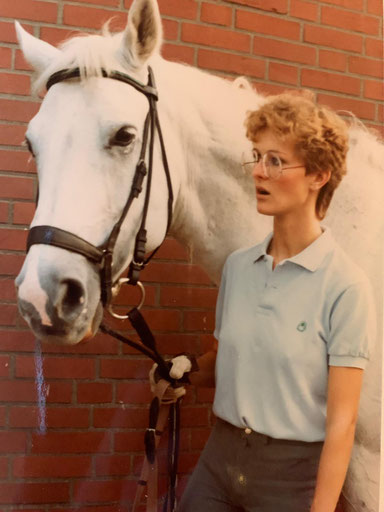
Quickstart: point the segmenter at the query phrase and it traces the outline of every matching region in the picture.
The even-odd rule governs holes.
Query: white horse
[[[58,49],[31,36],[18,25],[17,32],[25,57],[38,73],[37,87],[42,86],[53,72],[67,68],[80,67],[83,79],[67,80],[53,86],[46,95],[38,113],[29,124],[27,138],[37,161],[40,194],[38,206],[32,225],[50,225],[72,232],[97,246],[103,243],[120,215],[130,189],[141,146],[143,123],[148,110],[148,102],[144,95],[128,85],[101,76],[101,69],[122,71],[143,83],[147,81],[147,63],[153,68],[159,93],[158,108],[167,150],[175,199],[171,234],[189,248],[195,261],[200,263],[217,283],[225,257],[238,247],[254,244],[262,239],[270,226],[256,211],[252,180],[244,175],[239,164],[241,152],[249,145],[245,137],[244,121],[247,110],[255,109],[265,100],[239,80],[233,84],[190,67],[165,61],[159,54],[162,37],[161,21],[155,0],[135,0],[130,10],[125,31],[119,34],[75,38]],[[96,333],[101,319],[100,284],[96,268],[81,255],[48,245],[32,245],[16,282],[20,310],[38,338],[72,345]],[[326,222],[343,248],[362,266],[371,279],[377,293],[378,310],[381,311],[381,251],[383,222],[382,193],[384,181],[384,147],[366,130],[356,126],[350,130],[351,147],[348,160],[349,174],[337,192]],[[347,511],[377,512],[379,479],[381,343],[378,343],[365,378],[354,452],[344,492]],[[154,172],[148,218],[148,250],[152,249],[162,242],[166,230],[168,194],[158,140],[154,150]],[[140,222],[143,205],[143,193],[134,203],[123,225],[114,254],[114,273],[116,278],[132,259],[133,241]]]

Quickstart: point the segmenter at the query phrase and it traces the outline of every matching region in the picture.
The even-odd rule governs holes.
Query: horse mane
[[[123,32],[115,33],[111,33],[109,29],[109,21],[102,28],[101,34],[94,34],[80,33],[66,40],[58,46],[61,51],[59,55],[37,78],[34,83],[33,88],[35,93],[39,92],[44,88],[49,77],[54,73],[64,69],[79,68],[81,80],[95,76],[97,77],[102,76],[102,69],[108,73],[114,70],[123,71],[127,71],[127,65],[129,64],[120,51],[123,34]]]

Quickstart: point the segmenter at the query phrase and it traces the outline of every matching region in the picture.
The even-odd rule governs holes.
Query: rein
[[[125,74],[118,71],[107,72],[102,70],[103,77],[120,81],[133,87],[147,97],[149,104],[149,110],[144,123],[142,145],[131,189],[119,219],[113,227],[107,240],[100,246],[95,246],[77,235],[53,226],[45,225],[35,226],[30,229],[27,241],[27,252],[33,244],[52,245],[82,255],[93,264],[98,265],[101,287],[101,302],[116,319],[129,319],[141,340],[141,344],[127,338],[104,324],[100,325],[100,330],[143,353],[157,363],[160,379],[149,412],[149,426],[145,435],[145,443],[146,459],[134,505],[134,511],[138,505],[144,484],[148,487],[147,512],[157,512],[157,472],[156,449],[160,436],[168,418],[169,430],[168,463],[169,482],[167,495],[164,503],[163,512],[174,512],[176,505],[175,493],[179,444],[179,400],[169,404],[162,403],[162,398],[168,386],[176,386],[188,381],[188,377],[176,381],[169,376],[170,365],[157,350],[156,341],[140,310],[145,298],[145,290],[139,279],[140,272],[150,261],[160,246],[145,259],[147,236],[146,223],[150,199],[153,168],[153,155],[155,135],[157,133],[160,144],[162,159],[168,190],[168,201],[167,205],[168,215],[166,233],[171,225],[173,205],[173,190],[163,137],[156,107],[158,96],[152,69],[148,66],[148,81],[146,85]],[[128,269],[128,277],[113,281],[112,273],[113,253],[123,223],[127,216],[133,202],[142,193],[144,177],[147,177],[142,218],[136,237],[133,258]],[[118,293],[121,285],[126,284],[137,285],[141,288],[142,298],[140,304],[132,309],[125,315],[119,315],[113,311],[111,302],[114,295]],[[79,68],[61,70],[51,75],[46,86],[48,90],[56,84],[66,80],[81,78]]]

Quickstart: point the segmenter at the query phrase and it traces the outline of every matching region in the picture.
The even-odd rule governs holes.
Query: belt
[[[261,444],[277,444],[281,445],[304,446],[319,446],[323,444],[323,441],[318,441],[312,442],[296,440],[286,439],[279,439],[254,431],[248,427],[243,428],[235,426],[228,422],[217,417],[217,422],[224,427],[231,430],[246,439],[252,439]]]

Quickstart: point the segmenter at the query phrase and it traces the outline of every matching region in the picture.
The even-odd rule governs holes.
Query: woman
[[[347,126],[336,114],[304,97],[284,94],[270,98],[258,111],[250,113],[246,121],[247,135],[254,145],[251,154],[246,157],[243,166],[250,169],[255,182],[258,213],[273,216],[273,231],[261,244],[234,252],[225,262],[217,305],[215,337],[218,341],[218,352],[207,353],[198,362],[201,370],[190,375],[191,384],[206,385],[210,383],[216,368],[216,390],[213,409],[218,419],[180,503],[178,512],[334,512],[345,477],[353,444],[363,371],[369,358],[369,346],[373,339],[374,320],[371,294],[367,279],[335,243],[329,230],[321,224],[336,188],[345,174],[348,143]],[[172,375],[179,378],[185,367],[182,360],[176,359]]]

